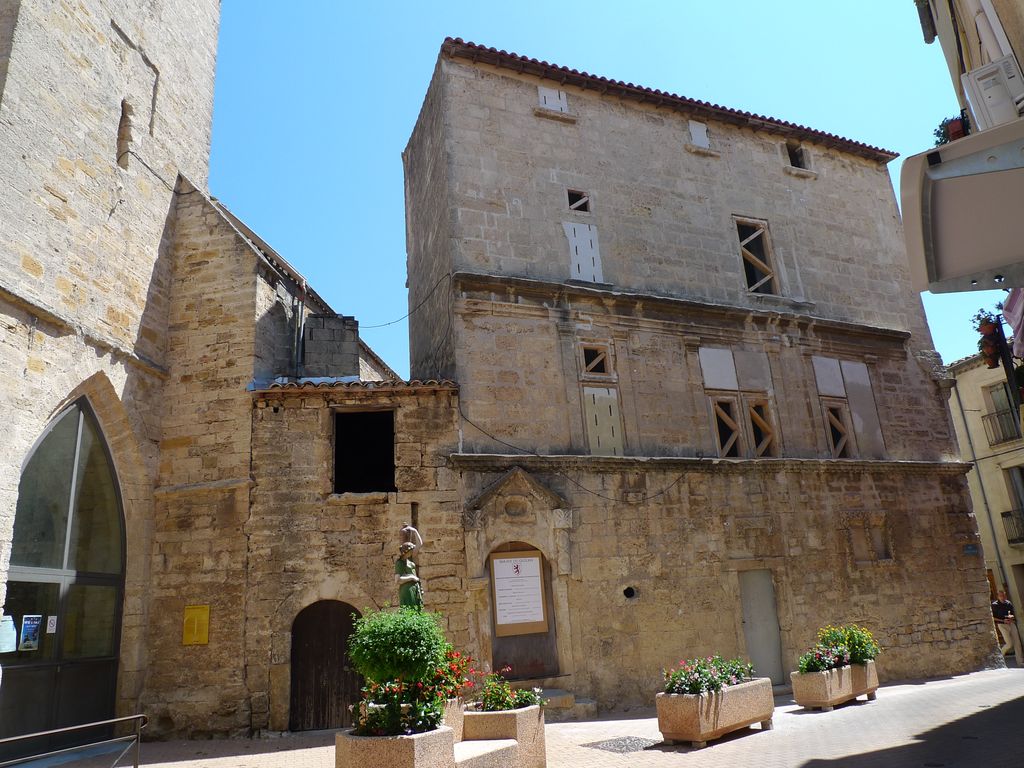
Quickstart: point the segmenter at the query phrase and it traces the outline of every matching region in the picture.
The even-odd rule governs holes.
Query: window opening
[[[588,374],[601,374],[605,375],[609,373],[607,355],[607,349],[600,347],[583,347],[584,367],[584,372]]]
[[[690,120],[689,124],[690,142],[695,146],[706,149],[710,149],[710,143],[708,133],[707,125],[698,121]]]
[[[736,223],[743,262],[745,276],[748,292],[770,295],[777,294],[774,271],[771,265],[771,253],[765,224],[737,221]]]
[[[849,424],[846,409],[840,405],[825,405],[827,434],[831,453],[834,458],[850,458],[852,454],[850,444]]]
[[[565,92],[555,89],[542,86],[538,86],[538,92],[539,106],[543,108],[562,113],[568,113],[567,98]]]
[[[754,457],[777,456],[776,442],[769,409],[768,402],[758,402],[748,403],[748,414],[750,425]]]
[[[394,411],[365,411],[361,412],[338,412],[335,416],[335,458],[334,493],[352,492],[357,493],[395,491]]]
[[[571,189],[567,191],[569,209],[579,212],[590,212],[590,198],[586,193]]]
[[[591,455],[623,455],[623,441],[620,422],[617,388],[589,387],[583,388],[583,400],[586,429]]]
[[[563,228],[569,243],[571,260],[570,273],[570,278],[589,282],[603,282],[597,229],[595,225],[572,222],[563,222]]]
[[[790,165],[795,168],[808,169],[807,156],[806,151],[798,142],[792,141],[787,141],[786,147]]]
[[[713,411],[715,420],[719,454],[720,457],[741,457],[740,428],[735,417],[735,403],[730,400],[713,400]]]
[[[127,169],[129,165],[129,154],[133,140],[132,129],[132,124],[133,108],[126,99],[121,101],[121,113],[118,127],[117,140],[117,149],[116,162],[122,169]]]

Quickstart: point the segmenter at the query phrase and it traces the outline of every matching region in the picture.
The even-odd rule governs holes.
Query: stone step
[[[545,707],[546,711],[553,709],[571,709],[575,702],[575,698],[574,694],[563,689],[553,688],[543,688],[541,696],[548,701]]]
[[[597,714],[596,702],[590,699],[577,698],[572,692],[556,688],[543,688],[542,696],[548,701],[545,707],[545,722],[561,722],[587,720],[595,718]]]
[[[593,699],[575,698],[571,707],[545,708],[545,722],[568,722],[588,720],[597,718],[597,704]]]
[[[507,768],[516,764],[518,760],[518,742],[514,739],[499,739],[495,740],[465,740],[454,744],[455,765],[459,768]]]

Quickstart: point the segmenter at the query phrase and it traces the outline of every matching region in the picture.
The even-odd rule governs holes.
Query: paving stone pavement
[[[783,768],[1024,768],[1024,669],[1012,668],[980,672],[959,677],[883,686],[874,702],[860,700],[836,708],[833,712],[804,712],[787,696],[777,697],[773,730],[761,732],[757,726],[731,734],[701,750],[662,744],[653,709],[623,713],[611,713],[595,721],[549,724],[546,729],[548,768],[611,768],[673,766],[692,768],[742,767]],[[269,739],[144,743],[141,763],[150,768],[334,768],[333,732],[316,732]],[[584,745],[628,738],[623,748],[648,747],[621,754]]]

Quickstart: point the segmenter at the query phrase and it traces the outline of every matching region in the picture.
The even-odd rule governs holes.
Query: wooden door
[[[290,714],[289,727],[291,731],[334,729],[352,726],[350,706],[358,701],[362,681],[352,667],[347,654],[348,641],[359,613],[351,606],[339,601],[326,600],[315,603],[302,610],[295,619],[292,629]]]

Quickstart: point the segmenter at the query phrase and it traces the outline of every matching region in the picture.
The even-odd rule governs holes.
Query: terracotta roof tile
[[[603,93],[611,92],[620,97],[667,107],[698,116],[796,138],[832,147],[879,162],[887,163],[899,154],[833,134],[770,117],[733,109],[663,91],[612,79],[510,52],[449,37],[442,43],[441,54],[453,58],[463,58],[525,73],[586,89],[597,89]]]

